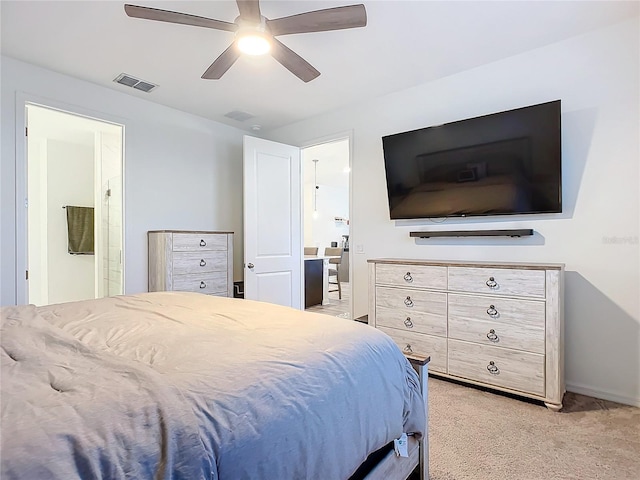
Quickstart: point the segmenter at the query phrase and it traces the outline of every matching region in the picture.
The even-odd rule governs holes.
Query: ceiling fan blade
[[[345,6],[313,11],[266,21],[272,35],[281,35],[327,31],[360,27],[366,26],[367,22],[366,8],[361,4],[356,5]]]
[[[206,79],[220,79],[235,62],[240,57],[240,53],[233,42],[209,67],[204,73],[201,78]]]
[[[300,56],[273,37],[272,42],[271,53],[274,58],[292,73],[306,83],[316,78],[320,75],[320,72]]]
[[[260,22],[261,18],[261,13],[259,4],[259,0],[236,0],[240,16],[243,20],[248,20],[256,22]]]
[[[131,17],[180,24],[196,26],[220,30],[230,31],[234,32],[238,28],[236,24],[218,20],[177,12],[147,7],[125,4],[124,8],[127,15]]]

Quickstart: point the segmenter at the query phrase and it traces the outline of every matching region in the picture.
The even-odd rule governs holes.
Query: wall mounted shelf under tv
[[[484,237],[501,236],[514,237],[531,236],[534,234],[533,229],[506,229],[501,230],[468,230],[458,231],[418,231],[410,232],[410,237],[426,238],[443,237]]]

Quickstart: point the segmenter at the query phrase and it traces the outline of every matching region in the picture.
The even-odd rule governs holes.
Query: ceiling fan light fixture
[[[330,31],[363,27],[367,25],[367,13],[363,4],[341,6],[305,12],[269,20],[261,14],[260,0],[236,0],[239,14],[233,23],[180,12],[128,4],[124,5],[125,13],[130,17],[177,24],[195,26],[237,33],[235,39],[213,62],[202,75],[203,79],[218,80],[227,72],[243,53],[256,56],[268,53],[284,67],[305,83],[314,80],[321,73],[302,57],[282,43],[276,37],[284,35]]]
[[[239,31],[237,35],[236,43],[239,50],[245,54],[254,56],[263,55],[269,52],[271,48],[271,42],[269,38],[265,33],[255,30],[249,30],[245,31]]]

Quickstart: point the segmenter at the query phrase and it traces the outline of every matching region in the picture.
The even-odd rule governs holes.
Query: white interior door
[[[244,136],[244,280],[245,298],[283,305],[301,309],[303,305],[302,263],[301,176],[300,148],[248,136]]]

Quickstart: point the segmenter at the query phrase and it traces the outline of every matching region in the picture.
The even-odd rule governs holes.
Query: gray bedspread
[[[426,424],[416,374],[390,338],[375,329],[359,323],[263,303],[187,293],[159,292],[40,307],[14,307],[2,309],[2,479],[161,479],[347,479],[367,456],[404,432],[423,433]]]

